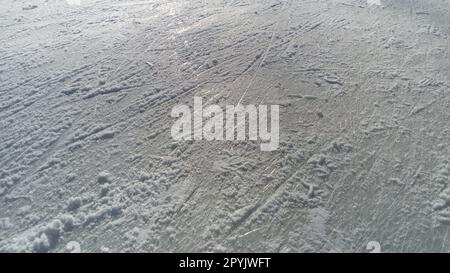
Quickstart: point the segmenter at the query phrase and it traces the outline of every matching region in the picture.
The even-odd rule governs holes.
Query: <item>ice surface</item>
[[[432,0],[400,1],[333,0],[189,1],[80,0],[17,0],[3,1],[0,10],[0,208],[0,252],[197,252],[366,252],[375,250],[399,252],[449,252],[450,198],[449,53],[450,1]],[[229,105],[244,104],[280,104],[280,146],[274,152],[261,152],[258,141],[174,141],[170,134],[173,121],[169,114],[175,105],[184,104],[192,107],[193,96],[202,97],[205,104]]]

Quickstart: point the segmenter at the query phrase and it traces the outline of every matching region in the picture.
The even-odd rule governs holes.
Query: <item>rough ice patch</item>
[[[79,243],[75,241],[71,241],[69,242],[68,242],[65,249],[66,249],[66,252],[73,253],[81,253],[81,248],[80,243]]]
[[[367,4],[370,6],[374,5],[381,6],[381,0],[367,0]]]

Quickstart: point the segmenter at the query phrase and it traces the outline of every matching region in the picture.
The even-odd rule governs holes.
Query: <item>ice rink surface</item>
[[[450,2],[439,0],[360,1],[356,0],[154,0],[150,1],[60,0],[0,0],[0,221],[0,252],[366,252],[379,244],[381,252],[449,252],[450,218]],[[212,104],[280,104],[280,148],[272,152],[261,152],[258,142],[208,141],[175,142],[169,134],[173,121],[169,114],[176,104],[191,104],[195,95]]]

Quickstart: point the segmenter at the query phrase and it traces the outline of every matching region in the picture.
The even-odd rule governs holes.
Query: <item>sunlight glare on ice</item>
[[[381,0],[367,0],[367,4],[371,6],[373,5],[377,5],[380,6],[381,4]]]

